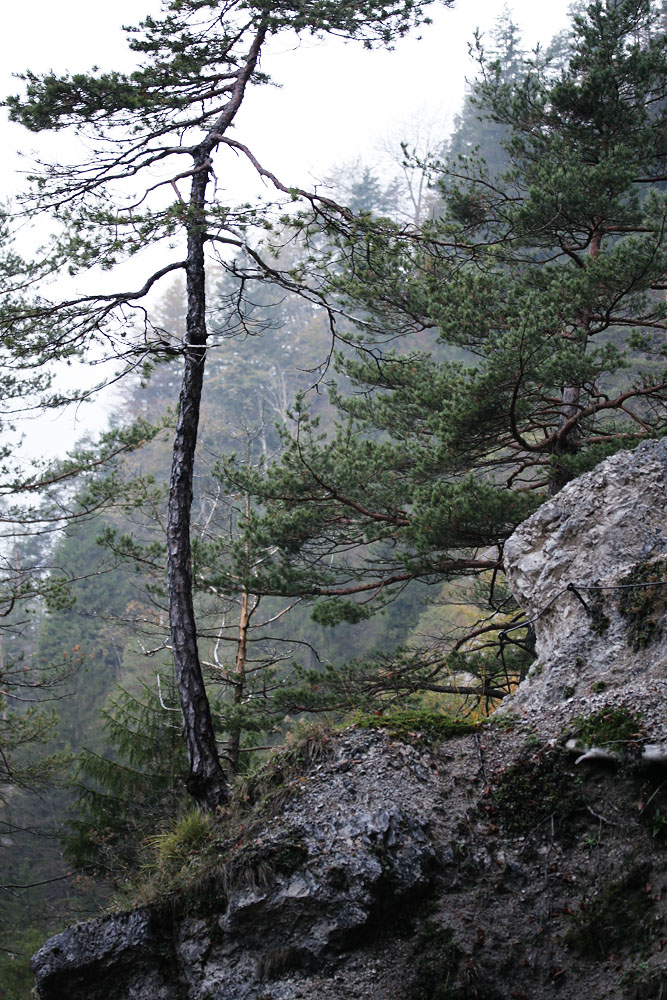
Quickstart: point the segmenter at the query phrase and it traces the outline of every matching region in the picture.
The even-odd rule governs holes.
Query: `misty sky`
[[[437,138],[444,139],[461,104],[466,79],[475,70],[467,55],[475,27],[487,32],[506,5],[504,0],[459,0],[454,10],[433,6],[434,25],[423,28],[421,40],[407,39],[398,42],[394,51],[364,51],[359,45],[280,38],[263,57],[262,67],[282,86],[257,88],[245,102],[235,135],[250,146],[261,161],[288,185],[318,186],[334,169],[360,158],[371,165],[378,157],[377,144],[391,142],[398,151],[402,138],[412,142],[419,124],[430,122]],[[115,0],[114,4],[77,0],[33,0],[29,3],[5,5],[0,46],[0,93],[16,93],[22,85],[11,76],[28,68],[36,72],[86,71],[95,64],[104,69],[131,70],[134,57],[126,48],[122,23],[136,23],[144,14],[159,11],[159,0]],[[0,163],[0,179],[4,198],[21,189],[22,181],[16,170],[29,168],[31,154],[54,160],[70,156],[66,137],[32,136],[0,114],[0,131],[3,153]],[[509,6],[529,48],[540,42],[546,45],[554,34],[566,26],[569,0],[553,0],[549,3],[517,0]],[[105,416],[98,406],[94,418],[71,411],[58,417],[52,433],[42,419],[28,438],[42,447],[57,447],[87,427],[100,426]],[[248,175],[233,177],[234,165],[228,161],[217,179],[233,201],[254,197],[254,191],[247,191]],[[15,152],[19,147],[27,156],[21,162]]]
[[[357,45],[306,40],[297,45],[287,38],[278,39],[261,63],[282,88],[258,88],[243,109],[244,142],[249,135],[259,155],[290,184],[320,179],[331,167],[357,158],[372,159],[377,142],[391,136],[398,144],[400,132],[409,133],[418,119],[428,118],[447,129],[462,100],[465,77],[474,71],[468,57],[468,45],[477,26],[487,31],[506,5],[505,0],[459,0],[452,11],[433,4],[434,25],[423,29],[421,41],[410,39],[399,42],[393,52],[365,52]],[[78,0],[33,0],[28,4],[11,3],[3,12],[3,30],[0,42],[1,89],[3,94],[21,89],[10,75],[28,68],[37,71],[82,71],[95,64],[107,69],[130,69],[132,64],[121,27],[123,23],[136,23],[144,13],[159,10],[158,0],[117,0],[112,4]],[[532,0],[516,0],[508,5],[523,30],[527,47],[546,42],[567,23],[568,0],[536,3]],[[2,121],[3,161],[0,167],[4,190],[15,190],[18,182],[10,176],[18,164],[12,152],[18,146],[27,152],[49,150],[49,140],[29,135]]]

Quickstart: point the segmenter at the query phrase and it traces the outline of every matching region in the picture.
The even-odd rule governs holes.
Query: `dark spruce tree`
[[[422,0],[350,4],[330,0],[278,5],[255,0],[165,0],[160,17],[149,17],[129,33],[129,45],[143,62],[133,73],[25,74],[25,94],[7,100],[11,117],[33,131],[69,129],[94,136],[95,150],[91,159],[69,166],[54,164],[38,168],[28,209],[34,214],[53,213],[61,227],[49,260],[49,269],[75,273],[97,267],[109,269],[147,246],[178,244],[178,248],[135,289],[86,296],[43,309],[44,331],[53,317],[62,317],[70,351],[84,351],[96,338],[134,369],[144,357],[174,350],[182,355],[184,365],[173,453],[167,533],[172,640],[190,764],[188,789],[204,806],[212,807],[228,798],[228,784],[220,764],[198,653],[192,594],[190,531],[193,471],[207,343],[205,285],[207,248],[250,252],[256,272],[263,264],[248,248],[248,232],[256,212],[219,203],[213,182],[214,158],[222,151],[239,153],[289,197],[293,193],[259,165],[249,148],[231,136],[249,86],[268,82],[258,65],[263,47],[280,32],[359,39],[366,47],[388,43],[424,19]],[[161,278],[182,271],[186,281],[187,330],[184,344],[164,344],[161,331],[146,322],[141,302]],[[141,329],[127,336],[129,317],[138,317]],[[157,165],[165,174],[156,181]]]
[[[145,857],[147,839],[162,828],[166,817],[172,817],[187,805],[183,781],[188,765],[179,717],[171,706],[177,701],[173,684],[167,679],[159,693],[144,685],[135,694],[120,688],[101,715],[107,756],[85,749],[80,756],[77,771],[77,799],[69,817],[64,841],[66,859],[109,883],[118,884],[138,870]]]
[[[496,177],[508,167],[508,158],[502,142],[508,137],[508,127],[491,119],[485,106],[484,93],[477,82],[473,81],[467,88],[461,112],[455,119],[455,127],[447,145],[447,157],[452,178],[456,175],[459,162],[463,169],[472,156],[477,161],[484,161],[486,169],[491,177]],[[485,47],[481,34],[475,38],[477,56],[482,56],[486,65],[492,68],[495,80],[504,84],[516,85],[526,71],[526,53],[522,47],[519,29],[506,7],[491,31],[491,44]]]
[[[495,177],[474,154],[440,170],[446,213],[416,234],[388,233],[386,221],[335,248],[348,267],[329,276],[348,306],[364,311],[357,356],[338,360],[354,391],[331,396],[341,415],[336,435],[323,434],[304,407],[297,408],[281,460],[263,472],[245,473],[231,459],[220,467],[224,480],[248,491],[264,504],[264,512],[249,526],[255,548],[263,541],[268,555],[253,583],[254,592],[303,594],[318,604],[320,617],[357,620],[413,579],[434,583],[489,570],[492,584],[491,619],[469,632],[481,641],[505,622],[509,605],[498,597],[504,542],[515,526],[552,492],[608,454],[666,431],[665,314],[667,198],[660,187],[667,174],[667,40],[650,0],[598,0],[574,19],[568,63],[560,69],[538,57],[506,79],[498,62],[483,63],[476,90],[480,106],[503,130],[508,166]],[[383,350],[381,337],[432,330],[438,334],[434,351]]]

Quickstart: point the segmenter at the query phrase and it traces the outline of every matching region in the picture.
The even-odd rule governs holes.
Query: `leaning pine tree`
[[[539,57],[510,80],[480,52],[481,74],[475,94],[480,111],[502,126],[509,166],[498,176],[472,154],[432,167],[446,207],[443,216],[417,231],[388,234],[385,221],[336,246],[347,267],[333,283],[348,303],[365,310],[357,357],[338,360],[353,392],[332,394],[341,417],[338,433],[323,437],[305,407],[298,411],[281,460],[262,473],[246,474],[231,459],[220,468],[221,477],[259,497],[265,512],[249,527],[256,541],[274,546],[253,583],[254,592],[302,594],[317,603],[320,618],[358,620],[413,579],[435,583],[487,572],[492,582],[491,616],[454,644],[462,651],[497,631],[508,607],[499,585],[504,542],[520,521],[571,478],[613,452],[666,432],[667,148],[667,38],[650,0],[597,0],[574,21],[568,62],[558,71]],[[447,668],[447,657],[415,658],[405,654],[391,665],[384,660],[368,684],[409,693],[419,687],[444,690],[438,674]],[[370,325],[385,335],[437,331],[437,343],[432,353],[404,348],[390,353],[367,340]]]
[[[59,318],[59,338],[51,346],[55,357],[64,349],[85,352],[94,340],[102,343],[132,371],[145,359],[179,352],[184,364],[170,483],[168,525],[169,600],[172,642],[189,758],[188,790],[207,808],[228,798],[228,784],[220,764],[198,653],[192,595],[190,530],[193,472],[207,343],[205,288],[207,251],[250,254],[250,276],[263,276],[263,263],[248,247],[249,232],[259,212],[247,206],[237,209],[218,200],[222,187],[213,182],[225,170],[223,153],[240,155],[286,195],[294,194],[259,164],[249,148],[231,135],[249,87],[269,81],[258,65],[263,48],[280,32],[359,39],[366,47],[387,43],[424,20],[424,0],[350,4],[328,0],[290,4],[244,0],[165,0],[160,17],[147,17],[138,28],[129,29],[129,45],[142,61],[137,71],[64,75],[26,73],[24,95],[8,99],[11,118],[35,132],[68,128],[94,140],[94,153],[81,163],[40,165],[24,208],[34,216],[53,214],[60,229],[49,256],[49,270],[74,274],[96,268],[109,270],[148,246],[164,246],[166,262],[132,289],[85,295],[66,302],[44,303],[29,317],[45,331]],[[187,332],[184,345],[165,342],[165,332],[150,326],[142,302],[163,277],[176,272],[184,273],[187,287]],[[19,318],[10,314],[4,326],[5,342],[10,343]],[[335,210],[312,197],[309,204],[324,211]],[[43,362],[48,355],[48,332],[44,334]]]

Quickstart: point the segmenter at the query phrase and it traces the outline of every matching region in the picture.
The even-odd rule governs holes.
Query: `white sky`
[[[393,51],[365,51],[358,45],[305,40],[296,46],[279,38],[261,64],[281,88],[258,87],[244,106],[236,135],[254,150],[259,159],[288,185],[310,185],[326,176],[332,167],[361,158],[372,164],[377,143],[390,136],[409,139],[413,123],[426,117],[441,124],[444,136],[461,104],[465,78],[474,72],[467,53],[475,28],[489,30],[506,5],[506,0],[458,0],[454,10],[433,5],[434,24],[423,29],[422,38],[399,41]],[[32,0],[28,3],[4,0],[2,32],[0,36],[0,95],[18,92],[22,85],[11,76],[28,68],[34,71],[87,71],[92,65],[121,70],[132,68],[133,55],[127,51],[121,24],[137,22],[145,13],[158,12],[159,0],[117,0],[113,3],[85,0]],[[20,189],[22,182],[16,171],[25,166],[14,151],[56,157],[64,140],[31,135],[10,123],[0,110],[0,137],[3,153],[0,163],[0,181],[4,197]],[[540,42],[545,44],[566,25],[569,0],[516,0],[508,4],[529,48]],[[73,414],[61,419],[56,433],[61,441],[76,431]],[[237,199],[245,198],[238,179],[218,178],[225,188],[230,180]]]
[[[373,148],[374,143],[422,114],[440,115],[445,125],[460,107],[465,77],[473,71],[466,52],[476,26],[487,31],[502,11],[507,0],[459,0],[453,10],[433,4],[434,25],[423,29],[421,40],[409,39],[398,42],[394,51],[363,51],[359,45],[316,42],[306,38],[297,48],[279,38],[261,64],[282,88],[257,88],[243,110],[238,134],[250,135],[253,146],[275,172],[282,171],[288,183],[304,183],[308,175],[325,174],[332,164],[348,161]],[[138,21],[144,13],[160,9],[157,0],[115,0],[114,4],[84,0],[34,0],[22,4],[5,0],[0,48],[0,94],[16,92],[21,86],[11,75],[29,68],[34,71],[83,71],[95,64],[107,69],[129,69],[133,55],[127,51],[121,25]],[[566,24],[569,0],[515,0],[508,5],[522,28],[527,46],[547,41]],[[15,189],[17,181],[8,177],[8,169],[18,169],[12,153],[18,147],[27,152],[45,147],[46,137],[29,135],[5,120],[0,124],[3,151],[2,177],[4,190]]]

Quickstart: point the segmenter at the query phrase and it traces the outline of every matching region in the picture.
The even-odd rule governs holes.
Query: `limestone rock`
[[[346,732],[332,740],[331,756],[306,768],[287,789],[287,808],[243,847],[271,866],[244,880],[240,869],[233,883],[199,899],[196,884],[180,907],[159,899],[151,908],[81,924],[50,940],[33,961],[41,1000],[421,1000],[447,995],[458,1000],[507,1000],[509,993],[534,1000],[628,999],[657,1000],[667,979],[664,939],[667,911],[664,869],[667,799],[663,772],[637,780],[625,769],[574,764],[565,749],[525,740],[524,727],[513,722],[433,744],[411,733],[412,745],[385,733]],[[302,838],[293,863],[275,851],[295,845]]]
[[[504,548],[509,585],[522,608],[534,621],[537,660],[527,678],[503,708],[531,717],[539,727],[561,725],[565,716],[593,710],[606,703],[622,703],[643,710],[653,737],[659,741],[667,739],[667,725],[662,708],[667,694],[667,587],[635,587],[649,579],[667,581],[667,439],[644,442],[636,450],[619,452],[568,485],[518,528]]]
[[[499,1000],[509,995],[541,1000],[656,998],[663,995],[667,972],[664,949],[667,908],[664,855],[667,838],[666,588],[636,589],[642,599],[622,600],[628,580],[667,578],[667,527],[665,520],[666,441],[618,454],[569,485],[515,532],[506,547],[508,575],[516,596],[535,623],[538,659],[528,678],[504,707],[505,721],[432,746],[413,732],[406,741],[383,731],[345,730],[285,782],[273,819],[265,813],[221,855],[206,884],[194,882],[182,900],[159,900],[149,907],[80,924],[49,940],[32,960],[40,1000],[373,1000],[411,1000],[441,995]],[[577,749],[555,740],[569,720],[611,703],[640,712],[647,731],[642,746],[648,771],[617,767],[615,747]]]
[[[225,873],[202,890],[204,905],[193,902],[194,914],[165,919],[155,909],[99,919],[71,928],[47,942],[32,960],[38,993],[42,1000],[154,1000],[205,1000],[250,1000],[268,995],[263,980],[293,969],[309,969],[391,919],[398,909],[424,894],[431,885],[434,871],[449,859],[434,845],[432,832],[433,810],[439,798],[439,780],[433,768],[422,763],[422,754],[409,745],[390,741],[381,733],[351,731],[332,742],[332,757],[314,766],[295,785],[282,808],[279,822],[272,822],[242,850]],[[216,911],[213,918],[197,915],[197,908]]]

